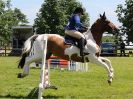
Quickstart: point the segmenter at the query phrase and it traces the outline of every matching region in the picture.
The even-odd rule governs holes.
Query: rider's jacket
[[[83,25],[80,21],[80,16],[77,14],[73,14],[69,20],[69,22],[67,26],[64,28],[67,30],[78,30],[76,31],[82,32],[83,29],[84,31],[85,26],[83,26]]]

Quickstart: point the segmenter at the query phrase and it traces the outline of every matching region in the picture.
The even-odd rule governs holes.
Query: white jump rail
[[[44,84],[45,80],[44,82],[45,78],[44,80],[45,72],[46,63],[45,65],[46,61],[46,57],[47,47],[47,35],[44,35],[44,40],[42,41],[43,47],[43,53],[42,64],[40,76],[39,90],[38,95],[38,99],[43,99],[42,95],[44,90],[45,90]]]

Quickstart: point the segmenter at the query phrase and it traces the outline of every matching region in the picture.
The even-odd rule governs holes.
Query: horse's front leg
[[[114,75],[114,70],[111,64],[111,61],[108,59],[103,57],[99,57],[101,60],[107,64],[108,67],[109,65],[109,70],[110,70],[109,74],[109,78],[108,83],[110,84],[112,82]]]
[[[91,55],[90,53],[89,57],[90,61],[103,67],[107,70],[109,79],[108,80],[109,85],[111,85],[113,78],[113,77],[114,73],[113,75],[113,70],[111,70],[107,63],[104,62],[101,58],[94,55]]]
[[[112,66],[111,61],[108,59],[103,57],[99,57],[100,59],[108,65],[111,72],[114,72],[114,70]]]

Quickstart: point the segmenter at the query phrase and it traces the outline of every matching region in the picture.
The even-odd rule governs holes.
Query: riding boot
[[[83,38],[82,37],[79,41],[80,54],[80,55],[82,58],[82,62],[84,62],[85,49],[84,47],[85,45],[85,41],[87,41]]]

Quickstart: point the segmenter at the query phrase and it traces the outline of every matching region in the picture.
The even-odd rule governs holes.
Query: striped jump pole
[[[44,35],[44,40],[42,41],[43,47],[43,53],[42,64],[40,76],[39,90],[38,95],[38,99],[43,99],[42,95],[46,85],[45,84],[45,74],[47,73],[44,73],[49,71],[45,70],[46,66],[45,62],[46,64],[46,59],[47,45],[47,36]]]

